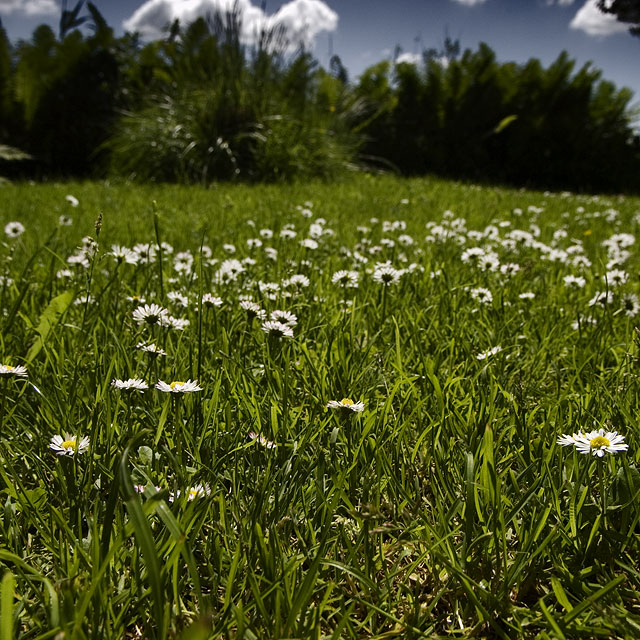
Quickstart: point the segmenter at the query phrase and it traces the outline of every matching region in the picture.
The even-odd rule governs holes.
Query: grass
[[[640,633],[638,387],[637,299],[640,263],[631,241],[637,236],[639,199],[514,191],[430,180],[361,177],[331,185],[180,187],[98,183],[1,186],[2,225],[19,220],[27,230],[1,246],[1,364],[27,367],[27,378],[8,371],[0,375],[0,567],[0,638],[451,638],[635,638]],[[594,457],[557,444],[559,436],[602,429],[624,435],[629,450]],[[143,300],[169,309],[156,314],[190,321],[170,327],[133,319]],[[294,313],[283,338],[263,330],[261,315],[278,310]],[[115,258],[111,245],[162,244],[152,261],[144,262],[145,247]],[[163,393],[154,384],[196,380],[202,391]],[[328,402],[345,398],[365,404],[362,412],[327,409]],[[60,456],[49,446],[55,434],[78,443]],[[355,271],[358,287],[331,281],[338,270]],[[117,389],[111,381],[132,378],[144,391]],[[138,347],[152,342],[167,355],[153,356]],[[230,275],[228,259],[243,260],[241,274]],[[253,314],[240,305],[250,297],[257,307]],[[90,439],[87,451],[78,450],[81,436]],[[61,214],[73,218],[70,226],[58,224]],[[300,245],[304,238],[314,239],[316,249]],[[585,279],[571,287],[565,276]]]

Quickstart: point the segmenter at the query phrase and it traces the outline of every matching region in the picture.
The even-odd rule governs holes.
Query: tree
[[[601,12],[615,15],[620,22],[630,24],[630,33],[636,36],[640,37],[640,0],[598,0],[597,5]]]

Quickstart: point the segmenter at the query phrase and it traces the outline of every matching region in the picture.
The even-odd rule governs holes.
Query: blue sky
[[[565,48],[577,62],[577,68],[589,61],[619,87],[627,86],[635,91],[634,102],[640,102],[640,74],[637,70],[640,59],[640,39],[630,36],[625,27],[611,18],[600,14],[594,6],[595,0],[290,0],[283,2],[272,0],[238,0],[247,12],[247,24],[256,24],[263,20],[284,22],[300,38],[307,41],[322,64],[327,64],[330,49],[339,54],[352,76],[356,76],[371,64],[392,57],[397,45],[409,57],[423,48],[441,47],[446,34],[460,41],[462,47],[475,49],[482,40],[493,48],[499,60],[523,62],[532,57],[539,58],[546,67]],[[233,0],[93,0],[118,35],[134,28],[151,38],[159,34],[158,28],[170,17],[191,18],[216,6],[231,6]],[[28,38],[36,25],[46,22],[56,26],[59,16],[61,0],[0,0],[0,16],[10,39]]]

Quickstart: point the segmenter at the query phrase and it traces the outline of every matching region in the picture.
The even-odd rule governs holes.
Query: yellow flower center
[[[15,367],[11,365],[6,365],[6,370],[9,371],[14,371],[15,369]]]
[[[76,444],[76,440],[74,439],[70,439],[72,440],[68,440],[61,442],[60,446],[65,449],[75,449]]]
[[[599,449],[603,447],[607,447],[610,445],[610,441],[606,438],[602,436],[597,436],[599,437],[594,438],[590,441],[590,445],[592,449]]]
[[[174,381],[170,383],[171,390],[172,389],[174,389],[179,386],[184,386],[186,383],[183,381]]]
[[[339,402],[343,405],[350,406],[354,405],[354,403],[352,399],[348,398],[344,398]]]

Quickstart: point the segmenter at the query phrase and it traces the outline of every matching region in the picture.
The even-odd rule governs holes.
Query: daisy
[[[13,221],[6,224],[4,228],[5,234],[10,238],[15,238],[21,235],[25,231],[25,227],[21,223],[17,221]]]
[[[268,449],[274,449],[277,445],[273,442],[269,440],[264,436],[253,432],[250,432],[248,435],[249,438],[254,441]]]
[[[308,287],[310,284],[309,278],[302,274],[296,274],[285,280],[283,280],[281,284],[283,288],[288,288],[290,287],[298,289]]]
[[[111,250],[108,254],[116,258],[117,262],[120,263],[124,262],[128,264],[136,265],[140,259],[139,254],[128,248],[117,245],[112,245]]]
[[[222,298],[214,296],[210,293],[203,294],[202,300],[203,306],[211,308],[216,307],[220,307],[224,304]]]
[[[57,454],[61,456],[65,455],[72,456],[76,454],[76,453],[81,454],[87,451],[91,442],[88,437],[82,437],[65,433],[64,436],[60,435],[53,435],[49,448]]]
[[[483,360],[498,353],[502,351],[502,347],[498,345],[497,345],[483,352],[477,354],[476,357],[479,360]]]
[[[378,264],[375,269],[372,276],[374,281],[385,286],[389,286],[397,283],[400,279],[402,272],[396,269],[392,266],[388,264]]]
[[[297,316],[290,311],[282,310],[275,310],[270,313],[270,320],[278,322],[289,325],[291,327],[295,327],[297,324]]]
[[[133,311],[133,319],[136,321],[138,325],[145,324],[153,325],[161,323],[164,318],[169,314],[168,310],[156,304],[146,304],[141,306],[140,306]]]
[[[572,436],[573,443],[566,441],[566,444],[573,444],[578,452],[583,454],[587,454],[591,453],[595,456],[602,457],[607,453],[614,454],[628,449],[628,444],[624,444],[624,437],[615,432],[607,432],[602,428],[586,433],[581,432]]]
[[[197,484],[192,487],[187,488],[185,492],[187,497],[187,501],[193,501],[194,499],[210,495],[211,489],[208,484]],[[170,493],[169,497],[169,501],[172,502],[176,499],[180,497],[182,491],[178,490],[174,493]]]
[[[139,343],[135,346],[142,351],[154,357],[167,355],[165,351],[161,348],[157,347],[155,343],[152,343],[147,345],[143,343]]]
[[[59,216],[58,223],[61,226],[71,226],[73,223],[73,219],[69,216],[63,214]]]
[[[287,324],[274,320],[269,320],[262,323],[262,330],[270,336],[281,338],[294,338],[293,328]]]
[[[65,199],[70,205],[71,206],[75,208],[79,205],[79,200],[74,196],[70,194],[65,196]]]
[[[174,381],[170,383],[159,381],[155,386],[155,388],[163,392],[178,394],[192,392],[202,391],[202,388],[197,384],[197,380],[188,380],[186,381]]]
[[[331,279],[332,284],[337,284],[346,288],[354,288],[358,287],[359,279],[359,273],[356,271],[341,270],[334,273]]]
[[[21,365],[11,366],[13,365],[0,364],[0,376],[9,377],[27,377],[27,368]]]
[[[493,296],[490,290],[485,288],[479,287],[469,290],[472,298],[483,304],[487,305],[491,304],[493,300]]]
[[[240,303],[240,307],[247,312],[249,319],[256,317],[263,318],[266,316],[266,311],[263,310],[258,303],[250,300],[242,300]]]
[[[111,386],[117,389],[125,391],[136,391],[143,392],[149,388],[148,384],[142,379],[137,379],[132,378],[125,380],[115,379],[111,381]]]
[[[160,325],[164,327],[181,331],[185,329],[190,325],[190,321],[187,319],[177,318],[173,316],[168,315],[164,316],[160,319]]]
[[[585,277],[572,275],[568,275],[563,277],[563,281],[566,286],[578,289],[585,287],[586,283]]]
[[[339,401],[332,400],[327,403],[327,408],[339,410],[345,413],[361,413],[364,409],[364,402],[355,402],[349,398],[344,398]]]
[[[640,303],[637,296],[632,293],[628,293],[622,297],[621,302],[621,306],[624,311],[624,314],[629,317],[633,317],[637,315],[640,311]]]

